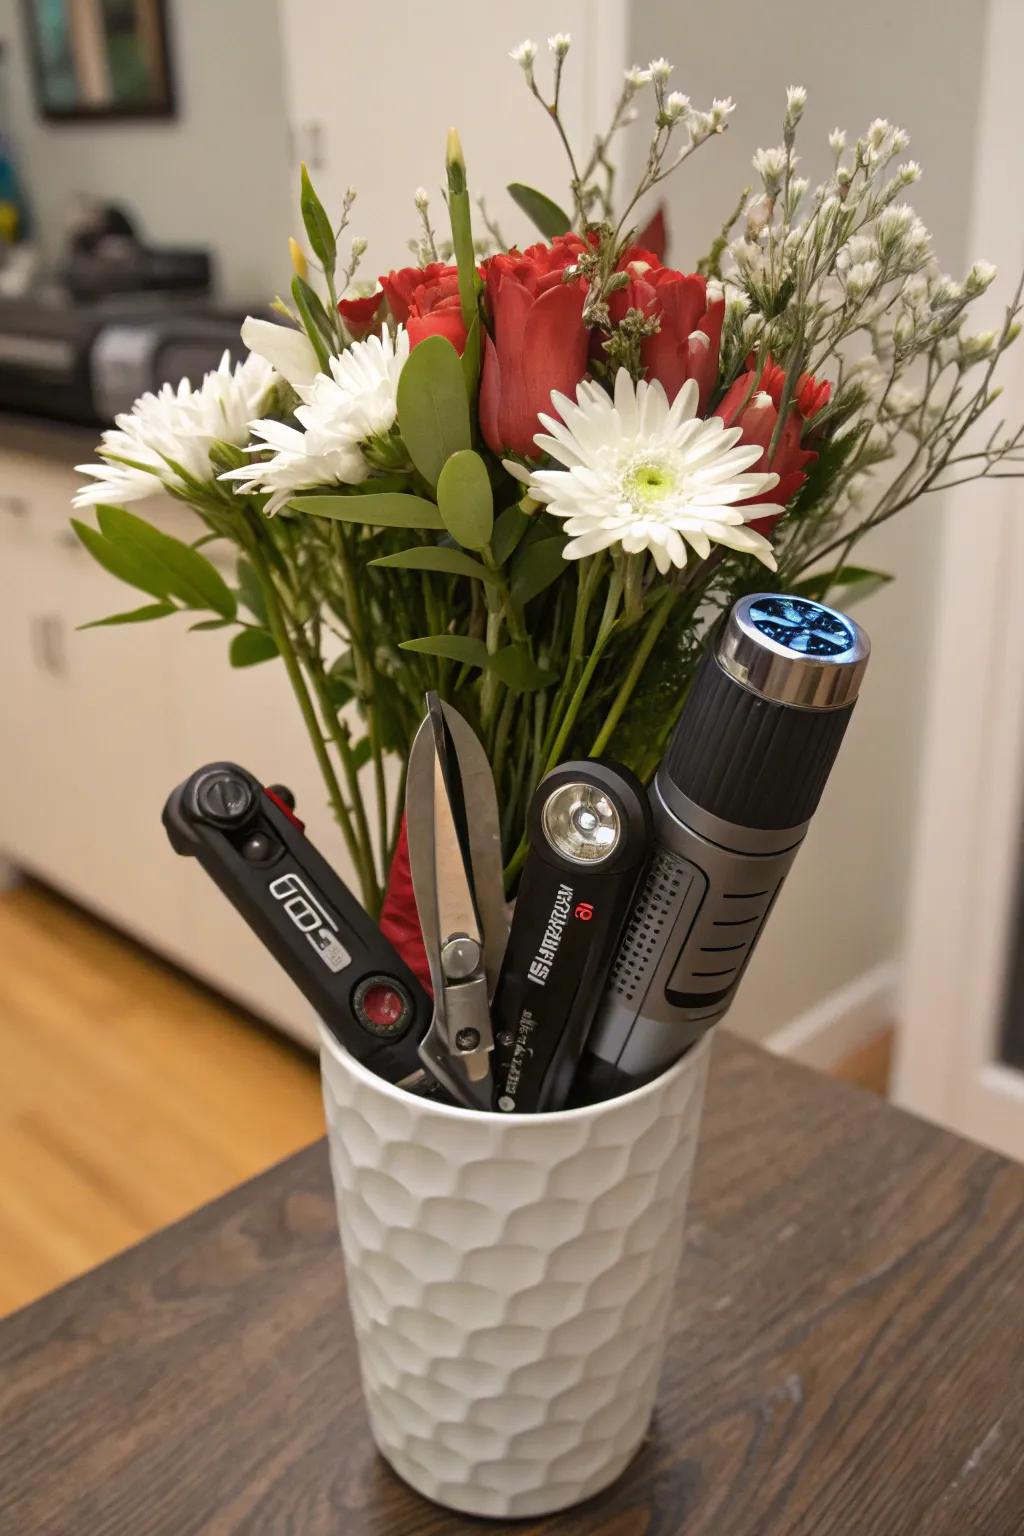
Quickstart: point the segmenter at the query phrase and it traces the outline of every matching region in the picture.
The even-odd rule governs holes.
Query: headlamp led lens
[[[548,797],[542,809],[542,826],[549,844],[570,861],[582,864],[598,863],[609,857],[618,845],[621,834],[620,817],[611,799],[597,786],[583,782],[573,782],[561,786]]]

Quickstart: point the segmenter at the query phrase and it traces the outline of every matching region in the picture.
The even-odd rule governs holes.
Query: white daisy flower
[[[342,356],[330,358],[330,375],[318,373],[309,384],[296,386],[301,402],[294,412],[298,427],[266,419],[251,423],[256,441],[245,450],[253,455],[272,450],[272,456],[227,472],[219,478],[236,483],[239,493],[269,494],[266,512],[273,516],[299,492],[330,485],[355,485],[365,480],[370,469],[358,444],[388,433],[397,419],[397,382],[409,352],[408,334],[400,325],[393,339],[389,333],[353,344]]]
[[[242,341],[250,351],[264,358],[294,388],[310,384],[318,372],[317,355],[305,332],[293,326],[279,324],[248,315],[241,328]]]
[[[249,441],[249,422],[266,404],[276,376],[268,361],[254,354],[232,369],[229,352],[225,352],[218,370],[208,373],[197,390],[184,378],[176,388],[166,383],[159,392],[143,394],[130,411],[116,417],[115,427],[104,432],[97,451],[102,462],[77,466],[78,472],[90,477],[91,483],[80,488],[73,499],[75,507],[142,500],[164,488],[183,491],[186,485],[167,461],[172,460],[196,480],[206,483],[214,478],[209,453],[215,442],[225,442],[241,448]]]
[[[540,416],[549,433],[535,436],[536,445],[566,468],[532,470],[506,460],[506,467],[552,515],[563,518],[570,538],[564,552],[567,559],[584,558],[619,542],[627,553],[650,552],[661,575],[686,564],[688,544],[701,560],[708,557],[713,542],[754,555],[771,569],[777,568],[770,543],[744,523],[783,512],[775,504],[735,505],[772,489],[779,482],[776,473],[748,472],[761,455],[761,445],[739,445],[740,428],[726,428],[719,418],[697,418],[698,385],[688,380],[671,405],[658,381],[634,384],[625,368],[618,371],[613,400],[595,383],[582,382],[575,403],[554,391],[551,402],[562,418]]]

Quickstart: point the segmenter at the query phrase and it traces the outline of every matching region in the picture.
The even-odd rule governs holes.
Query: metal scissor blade
[[[493,997],[506,947],[508,924],[505,900],[499,812],[493,776],[488,759],[480,742],[464,718],[448,704],[442,704],[441,708],[457,758],[462,802],[464,807],[474,901],[482,932],[489,997]]]
[[[423,1061],[461,1101],[477,1108],[491,1108],[490,1054],[493,1044],[489,1010],[489,984],[485,933],[477,907],[473,878],[474,802],[466,803],[460,749],[449,729],[454,719],[480,751],[471,730],[454,710],[449,713],[435,695],[427,694],[428,711],[414,741],[410,755],[406,799],[410,866],[434,993],[435,1017],[419,1050]]]

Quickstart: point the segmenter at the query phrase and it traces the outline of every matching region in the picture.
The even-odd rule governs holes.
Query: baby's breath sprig
[[[996,272],[988,263],[976,262],[961,283],[942,273],[933,256],[930,233],[901,195],[921,177],[916,161],[901,159],[910,142],[904,130],[876,118],[848,151],[846,133],[836,128],[829,136],[833,171],[808,199],[808,184],[795,174],[797,130],[807,94],[794,86],[788,92],[781,145],[756,152],[752,163],[762,185],[737,215],[743,226],[721,256],[727,304],[722,343],[723,377],[727,385],[746,367],[753,351],[757,375],[770,355],[785,371],[771,453],[780,440],[802,372],[833,374],[832,399],[813,418],[813,434],[830,467],[779,528],[780,569],[789,580],[838,553],[837,572],[864,535],[923,495],[970,479],[1022,472],[1024,438],[998,428],[980,450],[964,441],[999,395],[991,382],[996,363],[1018,334],[1021,294],[1019,288],[998,330],[969,334],[964,327],[969,307],[991,284]],[[897,458],[902,466],[872,501],[872,469]]]

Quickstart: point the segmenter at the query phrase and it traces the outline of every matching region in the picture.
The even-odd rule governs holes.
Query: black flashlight
[[[550,1111],[564,1105],[596,1010],[603,995],[623,924],[632,906],[651,842],[651,813],[644,787],[630,771],[599,759],[565,763],[541,780],[528,812],[529,854],[523,871],[504,960],[492,1006],[495,1107],[504,1113]]]
[[[727,1012],[784,880],[803,841],[847,729],[871,649],[863,630],[845,615],[805,598],[761,593],[740,600],[731,611],[701,664],[669,747],[650,790],[656,848],[616,959],[573,1094],[573,1102],[587,1102],[621,1093],[665,1069]]]

